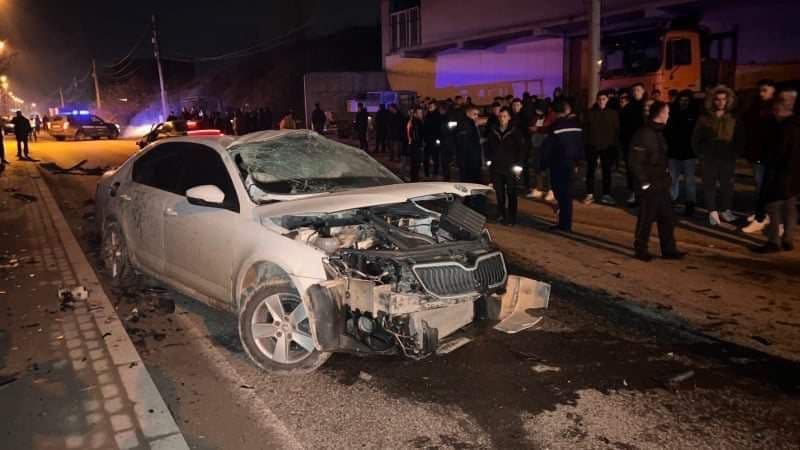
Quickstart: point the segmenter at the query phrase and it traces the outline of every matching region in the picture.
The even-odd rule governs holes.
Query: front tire
[[[330,353],[320,352],[314,347],[309,321],[303,302],[296,290],[288,284],[265,284],[250,290],[239,313],[239,333],[242,344],[248,356],[257,366],[279,375],[290,375],[308,373],[313,371],[320,366],[330,357]]]
[[[85,133],[82,131],[77,131],[74,137],[75,142],[76,141],[80,141],[85,139],[86,137]]]

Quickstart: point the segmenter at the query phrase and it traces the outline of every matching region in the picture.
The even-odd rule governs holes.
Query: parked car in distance
[[[137,141],[137,145],[142,148],[158,140],[172,137],[189,136],[220,136],[224,133],[217,129],[204,129],[200,127],[200,122],[192,120],[172,120],[153,125],[150,131]]]
[[[307,130],[263,131],[235,138],[230,136],[185,136],[156,141],[101,178],[95,194],[103,264],[114,283],[125,284],[134,271],[149,275],[193,298],[236,314],[242,347],[257,366],[283,375],[315,370],[334,352],[369,354],[400,354],[416,359],[430,355],[475,319],[476,304],[504,291],[508,276],[504,258],[484,228],[485,218],[464,205],[459,198],[485,194],[491,189],[484,185],[446,182],[405,183],[366,153]]]
[[[57,115],[52,118],[49,130],[50,135],[57,140],[62,141],[68,139],[80,140],[87,139],[99,139],[104,137],[110,139],[117,139],[120,134],[120,129],[119,125],[108,122],[95,115],[91,114],[88,111],[82,110]]]

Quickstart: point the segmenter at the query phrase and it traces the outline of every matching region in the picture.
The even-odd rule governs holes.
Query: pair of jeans
[[[586,191],[587,195],[595,195],[595,181],[596,171],[598,164],[598,159],[600,160],[602,179],[602,195],[611,195],[612,173],[612,169],[616,159],[616,147],[612,147],[601,149],[590,147],[587,150]]]
[[[683,175],[685,186],[685,193],[686,203],[696,204],[696,175],[697,159],[678,160],[674,159],[669,159],[669,170],[672,181],[671,186],[671,197],[672,201],[676,201],[679,197],[680,193],[680,176]]]
[[[646,190],[639,190],[637,194],[640,204],[636,226],[634,247],[637,255],[647,254],[652,224],[657,222],[658,232],[662,255],[673,254],[677,252],[674,231],[675,220],[669,192],[665,187],[652,186]]]
[[[767,235],[770,242],[777,245],[781,245],[781,242],[789,244],[793,244],[793,238],[798,219],[797,202],[797,196],[784,200],[772,202],[766,205],[766,210],[770,220],[767,230]],[[780,225],[784,225],[784,233],[782,238],[780,234]]]
[[[760,222],[764,221],[767,215],[764,203],[761,198],[761,191],[762,191],[765,174],[765,165],[762,163],[753,163],[753,173],[756,189],[755,194],[756,192],[755,210],[754,208],[755,219]]]
[[[734,187],[735,159],[722,159],[706,158],[703,162],[703,183],[705,202],[705,206],[709,212],[718,211],[726,211],[731,209],[733,205]],[[718,190],[720,195],[720,202],[718,206],[717,202],[717,194]]]
[[[565,231],[571,231],[572,226],[573,206],[573,198],[571,190],[571,183],[574,172],[574,163],[570,161],[565,161],[557,164],[550,168],[550,178],[552,189],[558,204],[559,215],[558,220],[558,228]]]
[[[500,173],[494,173],[493,178],[497,201],[498,218],[502,217],[511,223],[515,223],[517,218],[517,178],[510,174]]]
[[[17,156],[21,158],[29,158],[29,148],[28,141],[27,137],[17,137]]]

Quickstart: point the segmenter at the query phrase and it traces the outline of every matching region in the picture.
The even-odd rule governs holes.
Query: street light
[[[0,41],[0,51],[4,50],[6,44],[5,41]]]
[[[8,79],[6,75],[0,75],[0,82],[5,83],[7,83]],[[0,42],[2,42],[1,40]]]

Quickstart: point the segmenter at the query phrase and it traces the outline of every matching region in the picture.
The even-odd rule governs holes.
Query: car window
[[[138,183],[179,195],[185,195],[185,190],[181,191],[181,186],[179,178],[181,168],[180,145],[169,143],[159,145],[148,151],[134,162],[132,173],[132,178],[134,182]]]
[[[103,120],[96,116],[91,116],[91,123],[94,125],[100,125],[104,124],[104,122]]]
[[[186,143],[179,143],[183,148],[181,155],[182,161],[181,188],[184,196],[187,189],[203,185],[213,185],[218,187],[226,194],[223,204],[225,208],[235,212],[239,212],[239,204],[235,189],[227,169],[218,153],[214,150],[202,144]]]

